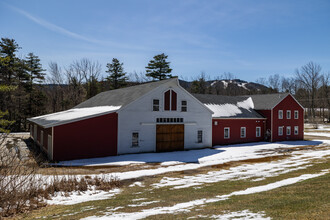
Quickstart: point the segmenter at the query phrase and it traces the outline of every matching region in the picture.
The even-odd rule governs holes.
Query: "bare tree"
[[[269,76],[268,80],[269,82],[269,86],[274,90],[278,92],[279,92],[280,84],[280,78],[279,74],[277,74]]]
[[[296,76],[298,81],[300,82],[302,87],[308,92],[310,103],[309,109],[310,109],[311,116],[315,121],[315,100],[317,91],[320,86],[321,78],[321,71],[322,69],[320,65],[311,61],[299,69],[296,70]]]
[[[63,75],[62,71],[58,64],[55,62],[50,62],[49,65],[48,71],[50,75],[47,77],[47,81],[50,85],[49,89],[47,92],[50,99],[51,104],[52,108],[52,112],[54,112],[65,109],[64,94],[65,91]]]

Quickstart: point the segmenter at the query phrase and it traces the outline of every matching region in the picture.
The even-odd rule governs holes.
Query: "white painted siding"
[[[212,113],[202,104],[182,88],[178,86],[177,82],[171,80],[171,82],[164,84],[137,100],[124,107],[118,113],[118,154],[134,153],[141,152],[156,152],[156,118],[184,118],[185,132],[184,148],[188,149],[208,147],[212,146]],[[174,90],[177,94],[177,111],[164,111],[164,93],[169,89]],[[139,132],[139,147],[132,147],[132,132]],[[152,111],[152,103],[153,99],[160,99],[160,111]],[[203,143],[197,143],[197,130],[203,130]],[[181,101],[183,100],[187,101],[187,112],[181,112]]]

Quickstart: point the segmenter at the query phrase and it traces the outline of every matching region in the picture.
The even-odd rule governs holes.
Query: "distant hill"
[[[263,85],[257,83],[244,81],[245,80],[236,79],[228,80],[222,79],[224,80],[213,80],[207,81],[205,82],[205,86],[207,91],[206,93],[218,94],[225,95],[240,95],[251,94],[268,93],[272,90],[271,89]],[[185,81],[183,80],[179,80],[181,86],[189,91],[193,92],[192,89],[192,82]]]

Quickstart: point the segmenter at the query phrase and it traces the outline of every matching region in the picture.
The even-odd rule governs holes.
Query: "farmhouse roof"
[[[216,95],[206,94],[191,94],[194,96],[206,106],[215,113],[213,113],[212,117],[215,118],[264,118],[258,113],[254,110],[254,104],[251,98],[247,97],[229,96]]]
[[[74,107],[75,108],[81,108],[101,106],[106,106],[110,105],[117,106],[122,106],[122,107],[132,102],[145,94],[161,85],[171,81],[177,81],[177,78],[171,78],[169,79],[147,83],[129,87],[118,89],[107,91],[100,93],[93,97],[81,103]]]
[[[276,105],[280,103],[283,99],[289,95],[289,93],[276,93],[274,94],[266,94],[254,95],[242,96],[245,97],[251,97],[253,101],[254,105],[254,109],[259,110],[269,110],[273,109]]]
[[[71,109],[64,111],[54,113],[30,118],[28,120],[41,126],[45,128],[56,126],[73,122],[78,121],[89,118],[103,115],[117,111],[121,106],[101,106],[101,107],[79,108],[75,109]]]

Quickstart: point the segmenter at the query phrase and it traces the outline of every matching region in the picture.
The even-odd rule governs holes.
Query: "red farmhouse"
[[[303,107],[289,94],[281,94],[259,95],[236,97],[199,94],[191,94],[181,87],[177,78],[164,80],[100,93],[70,110],[36,117],[29,119],[31,126],[31,137],[47,152],[49,159],[57,161],[86,158],[111,156],[121,154],[147,152],[159,152],[202,148],[223,144],[262,141],[266,140],[270,141],[295,140],[303,139]]]

